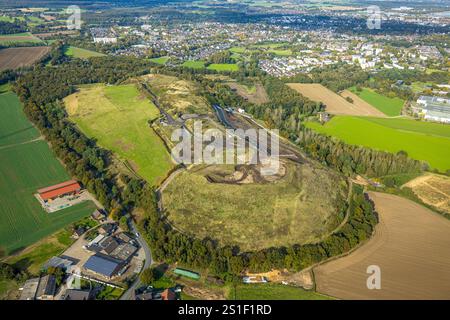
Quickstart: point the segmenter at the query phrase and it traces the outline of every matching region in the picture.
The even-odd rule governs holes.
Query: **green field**
[[[229,294],[228,299],[233,300],[331,300],[333,299],[313,291],[308,291],[301,288],[272,283],[267,283],[265,284],[243,284],[231,289]]]
[[[31,33],[27,32],[23,32],[25,33],[9,34],[4,34],[0,35],[0,45],[7,46],[11,46],[15,44],[21,44],[28,43],[32,44],[37,43],[42,43],[42,40],[34,36]]]
[[[186,61],[181,65],[184,67],[195,69],[201,69],[205,68],[205,63],[202,61]]]
[[[337,137],[350,144],[366,146],[375,149],[395,153],[401,150],[406,151],[411,158],[428,162],[430,166],[444,172],[450,168],[450,126],[443,124],[432,123],[406,119],[397,118],[393,119],[364,117],[340,116],[336,116],[323,126],[315,122],[306,123],[306,126],[319,132]]]
[[[80,48],[71,46],[69,46],[65,48],[64,53],[67,57],[68,56],[76,58],[85,59],[92,57],[105,56],[104,54],[93,51]]]
[[[166,56],[163,57],[153,58],[150,59],[151,62],[153,62],[157,64],[163,65],[167,63],[170,59],[170,57]]]
[[[77,93],[65,98],[66,107],[71,118],[88,137],[96,138],[100,146],[112,151],[132,170],[152,184],[157,184],[162,180],[173,165],[163,143],[147,122],[158,117],[160,112],[146,97],[141,95],[134,84],[114,86],[107,86],[99,84],[84,87]]]
[[[353,87],[349,89],[349,90],[356,94],[363,100],[370,104],[388,116],[396,116],[400,115],[402,109],[405,101],[397,97],[393,98],[387,97],[378,93],[371,89],[367,88],[363,88],[362,91],[358,91]]]
[[[233,47],[229,49],[230,52],[235,53],[241,54],[246,52],[248,50],[244,47]]]
[[[282,50],[284,49],[271,49],[267,51],[269,52],[279,56],[289,56],[293,54],[292,50],[288,49]]]
[[[83,217],[91,214],[95,207],[92,202],[87,202],[53,213],[45,212],[33,195],[38,188],[54,184],[70,179],[63,166],[54,156],[45,141],[40,140],[32,141],[40,135],[26,119],[17,98],[12,93],[0,94],[0,109],[3,115],[0,119],[0,135],[1,139],[0,154],[0,244],[9,252],[25,247],[53,233],[67,225],[78,220]],[[17,124],[17,130],[13,126]]]
[[[65,228],[47,237],[28,247],[16,255],[11,256],[7,258],[6,262],[21,270],[25,270],[31,274],[38,275],[44,263],[48,261],[51,257],[59,255],[76,240],[69,237],[73,234],[72,233],[69,228]]]
[[[25,142],[38,137],[40,132],[32,125],[24,115],[22,109],[19,99],[14,93],[5,93],[0,95],[0,99],[2,116],[0,118],[0,147]]]
[[[239,69],[238,65],[236,64],[211,64],[206,68],[210,70],[221,71],[238,71]]]

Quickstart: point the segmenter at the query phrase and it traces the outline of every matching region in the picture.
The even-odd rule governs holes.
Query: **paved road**
[[[215,110],[219,120],[226,128],[230,128],[234,129],[233,125],[228,121],[225,115],[223,108],[217,105],[213,105],[214,110]]]
[[[139,236],[135,238],[141,247],[143,248],[145,256],[145,260],[144,265],[142,270],[144,270],[151,266],[152,262],[152,258],[150,249],[145,241],[139,233]],[[136,280],[134,282],[125,293],[121,296],[120,300],[130,300],[135,290],[139,288],[142,284],[140,280],[139,275]],[[138,231],[133,221],[130,224],[130,230],[135,236]]]

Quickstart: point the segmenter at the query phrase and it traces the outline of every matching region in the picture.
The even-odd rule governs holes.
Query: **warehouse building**
[[[117,259],[98,253],[90,257],[83,266],[86,271],[91,272],[104,277],[110,279],[116,275],[120,270],[123,266],[121,261]]]
[[[434,96],[420,96],[417,102],[417,107],[415,111],[426,120],[446,123],[450,123],[450,99]]]

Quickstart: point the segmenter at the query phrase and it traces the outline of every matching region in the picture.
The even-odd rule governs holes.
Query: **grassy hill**
[[[162,180],[173,165],[163,143],[150,126],[148,122],[159,116],[159,111],[146,97],[141,95],[134,84],[114,86],[106,86],[101,84],[82,87],[79,92],[65,98],[66,107],[70,117],[88,137],[96,138],[100,146],[112,151],[132,170],[152,184],[156,184]]]
[[[235,177],[241,174],[230,165],[210,166],[205,168],[197,167],[178,175],[169,185],[163,194],[163,202],[169,220],[177,229],[200,238],[207,237],[218,239],[221,244],[239,245],[242,250],[248,250],[316,241],[337,226],[342,217],[338,217],[339,207],[345,200],[347,191],[345,181],[327,170],[312,168],[308,165],[287,164],[285,175],[271,182],[263,181],[256,175],[249,172],[244,183],[220,182],[226,177]]]

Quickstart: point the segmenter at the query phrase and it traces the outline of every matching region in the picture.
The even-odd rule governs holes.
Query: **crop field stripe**
[[[26,118],[21,104],[17,96],[14,93],[8,92],[6,93],[0,94],[0,110],[1,114],[0,119],[0,147],[2,146],[14,144],[28,141],[39,136],[39,132]]]
[[[6,248],[8,252],[27,246],[62,228],[67,225],[89,215],[95,209],[95,205],[90,201],[53,213],[48,213],[44,211],[34,196],[37,189],[63,181],[70,178],[64,168],[54,156],[45,141],[41,140],[33,141],[40,134],[26,118],[18,98],[12,93],[0,94],[0,108],[2,112],[0,119],[0,131],[3,138],[2,143],[8,142],[8,146],[0,149],[0,204],[0,245]],[[19,129],[15,131],[15,126]]]
[[[324,125],[313,122],[306,123],[306,126],[313,129],[318,132],[334,136],[348,143],[356,145],[360,145],[384,151],[395,153],[402,150],[407,152],[411,158],[428,162],[432,168],[436,168],[444,172],[450,168],[450,126],[446,126],[438,124],[418,122],[414,120],[402,119],[383,119],[366,117],[336,116]]]

